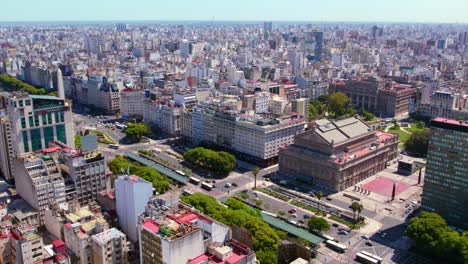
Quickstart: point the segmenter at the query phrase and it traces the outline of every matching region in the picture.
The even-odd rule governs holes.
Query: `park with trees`
[[[52,95],[52,96],[56,95],[56,92],[49,92],[44,88],[37,88],[34,86],[24,82],[18,79],[7,74],[0,74],[0,84],[6,91],[11,92],[20,91],[24,91],[32,95]]]
[[[184,154],[184,160],[188,163],[195,166],[213,173],[220,176],[225,176],[229,174],[234,168],[236,164],[236,158],[232,154],[222,151],[216,151],[200,147],[188,150]]]
[[[114,175],[119,175],[127,171],[131,174],[138,176],[146,181],[151,182],[156,191],[161,194],[164,193],[170,189],[171,180],[168,178],[162,175],[157,171],[150,167],[144,166],[139,164],[135,162],[131,162],[124,157],[120,155],[116,155],[115,158],[108,162],[108,166]]]
[[[462,233],[450,228],[444,219],[436,213],[430,212],[423,212],[411,219],[409,224],[405,232],[407,236],[413,240],[414,244],[414,250],[418,253],[437,258],[441,261],[445,261],[445,263],[468,263],[468,230]]]
[[[147,125],[143,123],[129,123],[127,128],[125,130],[125,134],[128,139],[133,142],[140,142],[143,136],[150,134],[152,133],[151,128]]]
[[[273,264],[277,264],[277,248],[280,242],[286,235],[284,232],[275,229],[269,226],[261,217],[258,211],[252,209],[240,201],[234,198],[229,198],[225,203],[226,207],[217,202],[214,197],[200,193],[195,193],[195,194],[181,197],[182,201],[191,205],[201,212],[225,224],[230,226],[234,224],[246,229],[251,232],[254,243],[253,248],[260,263]]]

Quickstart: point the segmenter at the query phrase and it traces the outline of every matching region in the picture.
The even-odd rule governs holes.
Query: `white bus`
[[[347,247],[345,245],[335,242],[331,240],[326,240],[325,243],[328,247],[335,251],[340,253],[344,253],[346,251]]]
[[[325,234],[320,235],[327,240],[335,241],[336,243],[337,240],[335,238]]]
[[[120,145],[118,144],[109,144],[108,147],[114,149],[119,149]]]
[[[183,176],[185,176],[187,175],[183,172],[179,170],[176,170],[175,172]]]
[[[202,188],[208,191],[211,191],[214,187],[213,185],[205,182],[204,181],[201,185]]]
[[[381,259],[381,257],[366,251],[361,251],[360,253],[367,256],[372,258],[378,261],[379,264],[382,263],[383,259],[382,257]]]
[[[191,182],[193,184],[198,185],[200,182],[200,180],[194,177],[189,177],[189,182]]]
[[[360,262],[358,263],[369,264],[379,264],[379,261],[375,259],[363,254],[360,252],[356,254],[356,261]]]
[[[192,195],[194,192],[192,190],[185,188],[187,189],[184,189],[182,194],[185,195]]]

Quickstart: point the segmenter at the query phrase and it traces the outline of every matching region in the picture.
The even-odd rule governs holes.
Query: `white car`
[[[295,225],[297,225],[297,222],[293,220],[289,220],[289,223]]]

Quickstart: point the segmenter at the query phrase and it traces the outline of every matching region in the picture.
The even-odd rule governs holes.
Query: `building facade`
[[[115,183],[116,206],[119,224],[122,229],[128,236],[130,241],[134,242],[134,243],[138,241],[137,228],[137,216],[144,212],[146,204],[152,195],[153,193],[153,188],[152,184],[136,176],[130,176],[126,175],[124,176],[119,176]]]
[[[344,190],[381,171],[387,166],[388,162],[396,158],[398,150],[398,135],[379,131],[372,131],[369,126],[355,117],[337,121],[333,121],[324,119],[316,121],[311,130],[296,136],[293,144],[279,152],[279,174],[294,176],[313,183],[335,192]]]
[[[427,156],[426,169],[422,199],[422,208],[425,210],[438,213],[450,224],[465,230],[468,228],[468,210],[466,203],[468,196],[468,136],[468,123],[461,121],[452,120],[443,118],[436,118],[431,121],[431,131]]]
[[[92,246],[93,264],[124,264],[128,263],[127,257],[128,251],[127,243],[125,234],[121,232],[115,228],[110,229],[102,232],[91,237],[92,241]]]

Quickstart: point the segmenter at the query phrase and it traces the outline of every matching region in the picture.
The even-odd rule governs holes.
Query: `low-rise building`
[[[317,120],[310,130],[297,136],[292,145],[281,150],[279,156],[279,173],[301,178],[333,191],[341,191],[356,184],[365,179],[383,170],[389,162],[397,157],[398,149],[398,135],[381,131],[372,131],[370,127],[359,119],[354,117],[343,120],[335,121],[325,119]]]
[[[91,237],[92,241],[92,254],[93,264],[124,264],[128,263],[127,256],[128,252],[128,248],[125,234],[115,228],[110,229],[102,232]]]

